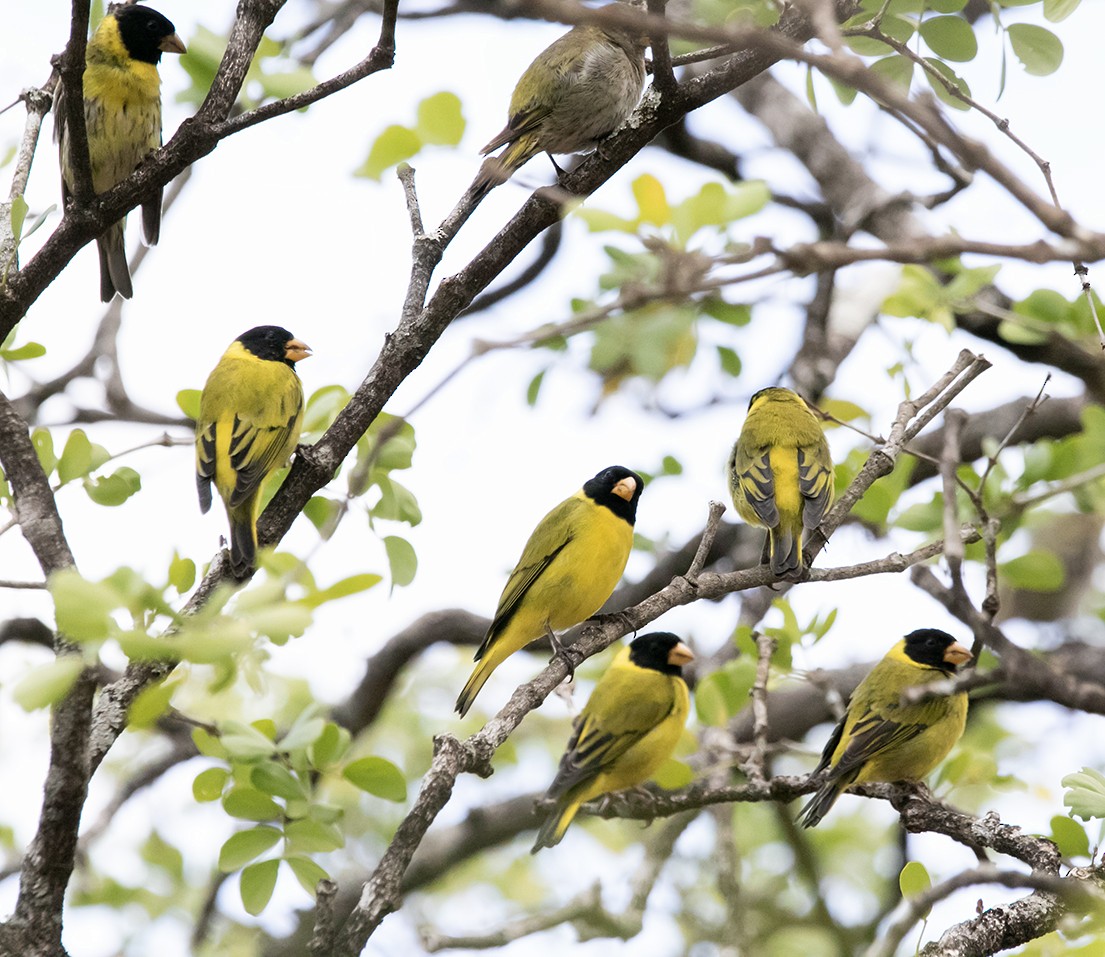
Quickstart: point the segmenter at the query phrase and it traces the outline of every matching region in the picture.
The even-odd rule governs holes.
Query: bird
[[[163,52],[185,54],[186,49],[170,20],[151,8],[136,4],[116,7],[104,16],[87,44],[83,80],[84,110],[93,191],[103,194],[131,175],[145,157],[162,145],[160,79],[157,68]],[[134,295],[124,243],[125,216],[97,237],[100,268],[101,301],[109,303],[117,291],[126,300]],[[65,98],[65,84],[59,84],[55,102],[55,138],[59,141],[63,199],[67,204],[75,190]],[[158,243],[161,213],[161,190],[142,203],[143,234],[148,246]]]
[[[631,552],[636,511],[644,483],[639,475],[621,466],[610,466],[586,481],[579,491],[552,509],[536,526],[502,592],[494,618],[473,660],[478,663],[457,699],[456,710],[463,718],[492,671],[508,656],[538,638],[548,635],[558,650],[555,632],[574,626],[594,614],[610,596],[621,577]]]
[[[230,525],[230,559],[232,572],[239,580],[247,577],[254,566],[257,542],[256,525],[262,486],[267,477],[285,464],[298,443],[304,412],[304,394],[294,363],[311,355],[311,349],[283,327],[269,325],[252,328],[232,342],[207,379],[201,395],[199,419],[196,424],[196,476],[201,511],[206,514],[212,503],[212,481],[224,501]]]
[[[959,666],[973,659],[972,653],[946,632],[926,627],[913,631],[897,642],[857,686],[849,701],[846,712],[831,735],[810,780],[830,768],[827,779],[800,812],[799,823],[808,828],[819,823],[841,793],[854,784],[922,779],[946,756],[964,731],[968,706],[966,691],[913,703],[902,701],[904,691],[954,676]]]
[[[750,401],[747,416],[728,460],[727,473],[732,500],[738,513],[747,523],[768,529],[762,562],[768,563],[775,578],[796,581],[801,577],[804,565],[803,536],[820,525],[834,498],[832,459],[820,423],[801,397],[789,389],[772,387],[755,392]]]
[[[647,37],[614,27],[578,24],[538,54],[519,79],[511,97],[508,123],[480,152],[486,156],[505,144],[506,148],[499,156],[485,160],[472,187],[479,196],[510,178],[516,170],[538,153],[565,154],[590,151],[622,125],[639,101],[644,84]]]
[[[620,651],[598,682],[581,714],[576,718],[572,734],[546,798],[558,800],[554,810],[541,826],[531,853],[559,843],[581,804],[595,797],[641,784],[651,777],[672,754],[681,735],[689,712],[689,692],[681,667],[694,659],[691,649],[672,633],[658,632],[638,637]]]

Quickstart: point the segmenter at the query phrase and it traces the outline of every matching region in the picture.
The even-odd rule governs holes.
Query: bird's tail
[[[495,187],[507,181],[517,169],[541,151],[532,135],[526,135],[514,140],[499,156],[488,156],[483,162],[471,188],[480,198]]]
[[[536,854],[541,848],[554,846],[560,842],[581,805],[580,797],[573,797],[570,792],[563,797],[554,810],[542,825],[538,832],[535,842],[531,850],[531,854]]]
[[[257,543],[256,534],[256,516],[254,512],[254,502],[250,501],[241,506],[227,510],[230,526],[230,540],[231,569],[236,578],[241,579],[247,578],[255,564]]]
[[[843,789],[838,781],[830,780],[823,785],[812,797],[802,809],[798,817],[798,823],[802,826],[808,828],[816,826],[830,810]]]
[[[800,531],[795,531],[782,525],[770,531],[771,557],[770,561],[772,572],[777,578],[786,579],[795,577],[796,573],[800,573],[802,562],[802,537]]]
[[[160,189],[152,199],[141,205],[143,234],[147,246],[157,245],[159,239],[162,205],[162,197]]]
[[[102,302],[110,302],[117,291],[125,300],[133,297],[133,290],[126,255],[124,237],[124,220],[119,220],[97,238],[100,267],[101,295]]]

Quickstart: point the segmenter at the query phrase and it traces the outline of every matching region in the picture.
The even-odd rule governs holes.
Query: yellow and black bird
[[[600,141],[618,129],[637,105],[644,85],[646,37],[612,27],[579,24],[542,51],[520,77],[510,100],[508,125],[480,151],[484,156],[505,145],[506,149],[498,156],[484,161],[473,187],[480,194],[507,180],[516,170],[538,153],[567,154],[593,150]]]
[[[248,330],[230,345],[207,379],[201,398],[199,419],[196,424],[196,456],[197,484],[201,509],[206,514],[212,503],[211,485],[212,481],[224,501],[230,525],[231,567],[236,577],[245,578],[254,566],[257,541],[256,526],[262,485],[268,476],[286,463],[298,443],[304,411],[303,388],[293,366],[312,353],[309,347],[279,326],[261,326]]]
[[[572,627],[595,613],[610,596],[622,575],[631,552],[637,504],[644,486],[640,476],[622,466],[611,466],[587,481],[581,490],[552,509],[534,529],[502,593],[492,624],[473,659],[478,663],[457,700],[456,710],[463,717],[493,670],[511,654],[547,634],[557,648],[555,632]]]
[[[964,731],[968,705],[966,691],[909,704],[901,699],[905,690],[955,676],[958,666],[971,660],[972,654],[945,632],[935,629],[918,629],[893,646],[860,683],[850,699],[846,712],[828,741],[811,779],[829,768],[829,777],[800,812],[799,823],[808,828],[819,823],[841,793],[854,784],[923,779],[949,752]]]
[[[532,852],[559,843],[581,805],[594,797],[639,785],[648,780],[673,753],[689,714],[689,693],[681,667],[695,658],[691,651],[676,635],[660,632],[640,636],[622,649],[598,682],[585,707],[574,723],[574,731],[546,797],[558,799],[555,809],[539,830]]]
[[[821,524],[833,500],[833,464],[821,425],[802,398],[789,389],[774,387],[761,390],[752,396],[744,425],[729,457],[727,475],[734,506],[744,521],[769,530],[763,556],[776,578],[799,580],[805,560],[802,554],[804,535]]]
[[[170,20],[151,8],[136,4],[124,6],[116,5],[104,16],[88,43],[83,81],[84,107],[93,190],[100,195],[130,176],[149,153],[162,145],[160,79],[157,68],[163,52],[184,54],[185,48]],[[97,238],[100,266],[102,301],[109,302],[116,292],[129,300],[133,293],[124,240],[125,216]],[[63,200],[68,202],[74,190],[70,143],[63,84],[59,84],[55,106],[55,133],[60,145]],[[161,191],[142,204],[143,235],[148,246],[158,243],[161,213]]]

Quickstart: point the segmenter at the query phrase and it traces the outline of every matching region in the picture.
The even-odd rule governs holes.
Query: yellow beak
[[[955,642],[946,649],[943,660],[946,662],[957,666],[971,660],[973,656],[967,648],[957,642]]]
[[[622,498],[627,501],[632,501],[637,485],[635,478],[627,477],[620,480],[612,489],[612,493]]]
[[[695,656],[691,649],[683,642],[679,642],[669,653],[667,660],[668,664],[672,665],[681,666],[694,660]]]
[[[185,45],[176,33],[173,33],[163,39],[157,48],[163,52],[170,53],[183,54],[187,52]]]
[[[312,354],[311,348],[301,341],[297,339],[291,339],[286,344],[285,358],[293,362],[302,360],[308,357]]]

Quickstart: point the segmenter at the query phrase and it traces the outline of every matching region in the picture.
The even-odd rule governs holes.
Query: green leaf
[[[316,895],[318,882],[322,880],[329,879],[329,874],[322,867],[309,858],[298,856],[286,856],[285,860],[302,887],[312,896]]]
[[[666,790],[674,790],[685,787],[694,781],[694,772],[689,765],[674,758],[669,758],[655,773],[652,778],[658,785]]]
[[[1090,848],[1089,839],[1084,827],[1068,817],[1061,815],[1051,817],[1050,826],[1050,837],[1055,842],[1064,858],[1085,857],[1090,857]]]
[[[307,818],[289,823],[285,829],[289,853],[326,853],[344,847],[344,838],[340,830],[331,825]]]
[[[1031,24],[1018,23],[1008,26],[1007,31],[1013,51],[1030,75],[1045,76],[1055,72],[1062,63],[1063,55],[1063,46],[1059,38],[1053,33],[1045,28]]]
[[[422,140],[416,132],[404,126],[392,124],[385,129],[377,138],[370,149],[369,156],[361,166],[353,172],[355,176],[379,181],[384,171],[416,155],[421,150]]]
[[[123,466],[108,476],[91,479],[86,478],[83,483],[85,490],[92,501],[100,505],[112,507],[122,504],[141,489],[141,477],[134,469]]]
[[[545,369],[536,374],[531,380],[526,391],[526,404],[533,408],[536,405],[538,397],[547,369]]]
[[[909,899],[917,897],[928,891],[932,885],[931,879],[924,865],[917,861],[908,861],[899,874],[899,885],[904,898]],[[921,917],[927,917],[931,908],[927,908]]]
[[[346,751],[351,741],[350,733],[333,722],[327,722],[322,734],[308,747],[308,757],[313,767],[322,770],[341,758]]]
[[[274,846],[282,838],[282,833],[279,829],[269,826],[263,825],[235,833],[223,844],[219,854],[218,867],[224,872],[231,872],[247,864]]]
[[[449,92],[441,92],[424,99],[418,105],[415,131],[424,144],[454,146],[459,144],[463,136],[466,124],[462,112],[461,100],[454,94]]]
[[[1011,344],[1030,345],[1039,345],[1047,342],[1049,337],[1047,333],[1034,329],[1023,321],[1001,320],[996,331],[1002,340]]]
[[[639,209],[638,223],[647,223],[655,225],[665,225],[671,220],[671,208],[668,202],[663,185],[656,177],[649,174],[644,174],[633,181],[631,187]]]
[[[1060,22],[1072,14],[1080,4],[1081,0],[1044,0],[1043,8],[1045,18],[1049,21],[1055,23]]]
[[[1091,768],[1083,767],[1081,771],[1067,775],[1061,779],[1062,786],[1068,789],[1064,795],[1064,805],[1070,808],[1072,814],[1087,820],[1094,818],[1105,818],[1105,776]]]
[[[276,752],[275,744],[270,738],[252,726],[233,721],[226,721],[219,740],[230,757],[239,761],[250,762],[269,757]]]
[[[84,431],[80,429],[75,429],[70,433],[58,463],[57,468],[59,478],[62,483],[87,475],[92,470],[92,445]]]
[[[11,362],[37,358],[46,354],[46,348],[39,343],[33,341],[16,348],[0,350],[0,358],[6,361]]]
[[[417,557],[413,546],[406,540],[396,536],[386,536],[383,541],[388,559],[393,588],[405,586],[413,582],[417,569]]]
[[[254,821],[280,820],[282,816],[282,808],[267,795],[251,787],[235,787],[223,797],[222,804],[227,814],[236,818]]]
[[[195,389],[185,389],[179,391],[176,396],[176,401],[178,406],[186,417],[194,421],[198,420],[200,413],[201,390]]]
[[[11,692],[13,700],[28,712],[41,708],[53,706],[65,698],[83,669],[83,662],[79,655],[67,654],[58,657],[54,661],[34,668],[17,682]]]
[[[244,868],[240,876],[240,893],[244,909],[251,915],[256,916],[262,912],[270,900],[277,880],[279,860],[269,860],[250,865]]]
[[[926,7],[937,13],[942,13],[947,14],[960,12],[966,6],[967,0],[929,0]]]
[[[180,595],[191,589],[195,582],[196,574],[196,565],[194,561],[188,558],[182,558],[178,552],[174,551],[169,570],[168,577],[169,583]]]
[[[999,573],[1012,587],[1035,592],[1055,592],[1062,588],[1065,580],[1065,569],[1061,560],[1053,552],[1042,550],[1034,550],[1018,558],[999,564],[998,569]]]
[[[127,710],[127,724],[131,729],[151,728],[165,713],[179,682],[167,680],[162,680],[149,685],[138,694]]]
[[[363,573],[345,578],[324,589],[316,591],[303,598],[300,602],[310,608],[315,608],[324,603],[367,591],[382,581],[382,575],[371,573]]]
[[[352,762],[343,769],[342,775],[361,790],[389,801],[402,802],[407,799],[407,788],[405,779],[402,773],[392,762],[380,757],[366,757]]]
[[[227,769],[219,767],[210,767],[199,773],[193,781],[192,789],[194,798],[197,802],[205,803],[219,800],[230,775]]]
[[[920,28],[920,34],[931,50],[939,57],[956,62],[967,62],[974,59],[978,51],[977,39],[972,28],[965,18],[957,16],[938,16],[922,21]]]
[[[265,761],[251,768],[250,780],[254,787],[265,793],[288,800],[306,799],[308,795],[300,780],[284,766],[271,761]]]
[[[323,718],[316,716],[313,708],[305,711],[294,721],[291,727],[279,743],[280,750],[291,752],[306,749],[322,735],[326,726],[326,722]]]
[[[333,531],[333,524],[342,507],[341,503],[336,500],[320,496],[313,496],[303,509],[303,513],[319,532],[327,534]]]
[[[118,593],[110,584],[89,582],[74,569],[68,568],[52,574],[48,581],[48,587],[55,606],[55,620],[60,633],[73,640],[96,640],[108,637],[114,625],[112,613],[124,603]]]
[[[197,727],[192,730],[191,737],[199,753],[204,756],[224,760],[228,759],[229,753],[222,743],[220,737],[201,727]]]
[[[905,57],[898,54],[894,54],[875,61],[870,68],[871,72],[880,76],[890,84],[903,92],[908,92],[911,86],[913,71],[913,62]]]
[[[35,428],[31,434],[31,441],[44,473],[48,475],[55,469],[57,462],[52,437],[49,431],[43,428]]]
[[[941,60],[931,57],[924,57],[925,62],[965,96],[970,96],[970,89],[965,79],[957,74]],[[926,71],[925,76],[938,99],[956,109],[964,111],[971,109],[970,105],[950,92],[945,84],[933,77]]]

